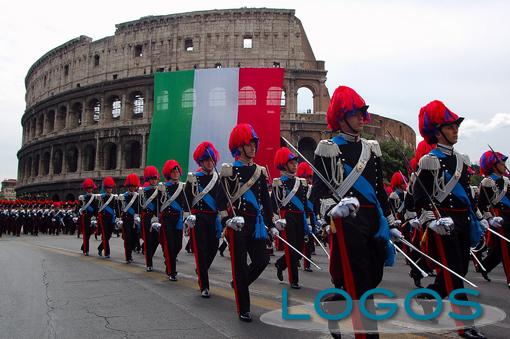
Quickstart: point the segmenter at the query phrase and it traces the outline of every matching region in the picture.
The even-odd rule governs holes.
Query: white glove
[[[421,229],[421,224],[418,218],[414,218],[410,220],[409,223],[412,228],[419,230]]]
[[[432,230],[440,235],[449,235],[452,230],[454,225],[453,220],[449,217],[444,217],[437,220],[434,220],[429,223],[428,227],[432,229]]]
[[[489,223],[486,219],[482,219],[480,220],[479,221],[480,225],[482,226],[483,230],[487,230],[489,227]]]
[[[243,217],[241,216],[234,216],[226,221],[226,226],[231,228],[236,231],[241,231],[241,230],[243,227],[245,222]]]
[[[308,229],[310,233],[314,233],[312,232],[314,231],[312,225],[308,225]]]
[[[491,227],[498,228],[502,227],[503,223],[503,218],[498,216],[497,216],[489,219],[488,222]]]
[[[356,213],[359,209],[360,205],[358,199],[354,197],[347,197],[349,198],[344,198],[330,211],[329,215],[333,217],[334,218],[344,218],[348,216],[352,216],[355,217]]]
[[[275,237],[279,236],[279,233],[278,229],[277,229],[273,227],[274,228],[270,228],[270,231],[273,237]]]
[[[326,225],[324,229],[325,229],[326,233],[329,235],[331,232],[331,227],[328,223],[328,225]]]
[[[122,220],[118,218],[115,222],[117,229],[120,229],[122,227],[123,223],[123,221]]]
[[[392,241],[398,241],[403,238],[403,236],[401,232],[396,228],[392,228],[388,231],[390,231],[390,236]]]
[[[134,214],[134,223],[136,224],[140,224],[141,220],[139,214]]]
[[[73,217],[72,219],[75,224],[78,220],[78,217]]]
[[[277,219],[274,223],[277,230],[284,230],[286,227],[286,220],[284,219]]]
[[[401,220],[398,220],[398,219],[394,221],[390,226],[394,228],[399,228],[402,224]]]
[[[161,227],[161,223],[157,222],[153,222],[151,225],[150,231],[154,231],[159,232]]]
[[[191,214],[187,216],[184,221],[184,224],[190,228],[193,228],[195,226],[196,222],[196,216],[192,214]]]
[[[96,228],[97,226],[97,221],[95,217],[92,217],[91,220],[91,226],[92,228]]]

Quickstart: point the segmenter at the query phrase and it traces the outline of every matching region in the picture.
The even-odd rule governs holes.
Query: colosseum
[[[292,9],[243,8],[239,9],[203,11],[159,16],[142,17],[138,20],[117,24],[115,34],[95,41],[85,35],[75,38],[51,50],[37,60],[28,71],[25,79],[26,93],[26,109],[22,117],[22,146],[18,153],[18,180],[16,190],[18,195],[47,193],[54,200],[73,199],[77,196],[82,179],[88,176],[98,180],[106,176],[113,176],[119,184],[130,171],[142,174],[146,161],[147,146],[153,108],[154,73],[202,68],[235,67],[281,67],[285,69],[281,111],[281,133],[295,143],[305,155],[310,155],[326,130],[325,115],[330,99],[325,83],[327,74],[324,61],[316,59],[302,24]],[[384,138],[384,130],[389,130],[409,146],[414,147],[416,134],[410,127],[398,121],[374,114],[367,131],[379,139]],[[304,113],[298,111],[298,91],[303,87],[312,92],[313,108]]]

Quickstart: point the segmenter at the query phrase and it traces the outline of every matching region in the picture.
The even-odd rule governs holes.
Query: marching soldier
[[[302,162],[298,165],[296,173],[297,177],[306,179],[307,183],[306,202],[307,202],[308,218],[310,218],[313,233],[316,233],[321,228],[317,226],[317,218],[313,211],[313,204],[310,199],[311,195],[313,179],[313,170],[307,162]],[[303,253],[308,259],[311,259],[311,255],[315,253],[315,247],[314,238],[309,236],[310,237],[305,237],[305,241]],[[312,272],[312,269],[310,267],[310,262],[307,260],[303,260],[303,269],[308,272]],[[320,237],[320,234],[317,235]],[[320,239],[317,240],[321,241]]]
[[[229,140],[229,148],[232,155],[236,160],[231,164],[223,164],[221,170],[222,188],[219,192],[218,199],[219,208],[222,221],[227,227],[227,235],[230,253],[233,279],[231,285],[234,290],[238,315],[240,320],[246,322],[251,322],[249,286],[259,277],[269,262],[269,255],[266,249],[267,230],[266,225],[274,236],[279,234],[272,221],[273,211],[268,189],[267,172],[265,168],[254,163],[254,159],[259,145],[259,139],[251,125],[247,124],[238,124],[232,130]],[[247,255],[249,255],[251,263],[247,264]]]
[[[469,165],[464,157],[452,147],[457,143],[459,127],[464,118],[458,116],[450,110],[440,101],[435,100],[421,108],[419,115],[419,127],[420,133],[429,144],[437,143],[437,147],[421,158],[419,164],[418,177],[414,185],[413,194],[417,211],[421,211],[420,222],[428,227],[426,237],[426,248],[430,255],[437,258],[442,264],[464,277],[467,273],[469,265],[470,249],[478,243],[482,233],[479,221],[480,215],[476,216],[470,192],[467,169]],[[443,298],[447,297],[454,289],[464,288],[463,281],[442,268],[433,282],[428,288],[434,290]],[[458,331],[460,335],[466,338],[486,338],[476,328],[470,327],[471,323],[465,322],[459,325],[468,327]],[[459,294],[456,298],[467,301],[467,295]],[[416,184],[419,179],[422,184]]]
[[[481,173],[485,176],[480,185],[479,201],[478,206],[484,217],[488,221],[488,225],[495,231],[509,239],[510,237],[510,193],[509,189],[510,181],[506,174],[505,162],[509,158],[505,155],[491,150],[484,153],[480,159],[480,167]],[[507,281],[508,288],[510,288],[510,247],[508,242],[489,232],[488,237],[488,254],[481,263],[486,271],[480,270],[480,273],[490,282],[487,273],[493,270],[498,264],[502,262]]]
[[[273,193],[272,193],[274,212],[280,214],[275,218],[281,220],[275,224],[282,224],[286,226],[281,230],[281,236],[293,246],[298,249],[304,248],[304,238],[310,236],[309,222],[307,221],[308,209],[306,194],[308,188],[307,179],[296,177],[296,173],[298,164],[297,159],[299,158],[286,147],[282,147],[276,152],[274,160],[275,167],[281,171],[281,177],[273,179]],[[296,289],[300,289],[298,273],[298,263],[301,257],[293,250],[289,246],[285,245],[284,254],[276,261],[275,266],[277,270],[277,276],[280,281],[283,281],[283,271],[288,268],[288,278],[291,288]]]
[[[98,248],[98,255],[101,256],[104,249],[105,258],[110,258],[110,248],[109,241],[116,225],[118,210],[118,202],[117,195],[113,194],[113,189],[115,186],[115,182],[113,178],[109,176],[103,179],[103,187],[106,192],[96,196],[99,202],[98,217],[99,224],[101,235],[101,242]]]
[[[98,208],[98,203],[93,190],[97,188],[93,180],[87,177],[82,183],[82,187],[85,191],[85,194],[79,196],[79,200],[82,204],[82,206],[79,210],[79,216],[80,214],[79,222],[81,231],[83,238],[83,243],[81,249],[86,257],[89,255],[89,240],[95,228],[97,223],[96,219]]]
[[[159,216],[161,193],[161,189],[159,184],[159,172],[155,166],[147,166],[144,170],[144,179],[148,185],[139,189],[139,193],[141,200],[142,208],[141,225],[144,251],[146,266],[146,270],[150,273],[153,269],[153,258],[158,246],[158,234],[160,229]]]
[[[160,239],[165,259],[166,272],[170,281],[177,281],[176,258],[182,247],[183,227],[183,210],[189,210],[185,201],[186,197],[184,193],[184,186],[186,185],[178,180],[182,174],[182,169],[179,163],[175,160],[169,160],[163,165],[162,173],[165,178],[164,189],[161,204],[161,219],[162,228],[160,232]]]
[[[210,298],[208,271],[215,257],[217,251],[222,228],[219,218],[217,205],[215,199],[218,193],[219,187],[219,178],[215,169],[219,156],[218,152],[212,143],[205,141],[198,145],[193,154],[194,161],[200,166],[198,171],[188,173],[188,176],[185,188],[186,199],[190,202],[191,213],[185,220],[186,225],[191,229],[190,236],[192,243],[198,277],[198,282],[201,292],[203,298]]]
[[[136,224],[140,224],[140,199],[138,189],[140,186],[140,179],[137,174],[131,173],[126,178],[124,185],[128,190],[128,191],[120,195],[119,199],[121,203],[122,229],[122,236],[124,243],[124,250],[126,263],[133,263],[132,253],[136,246],[138,239],[136,228]]]
[[[316,174],[314,178],[312,197],[316,213],[321,210],[320,214],[331,221],[330,273],[335,287],[344,289],[356,301],[365,292],[376,287],[382,280],[384,266],[393,264],[395,251],[390,241],[390,232],[395,239],[401,237],[401,233],[395,227],[395,218],[391,214],[386,193],[384,189],[381,162],[381,151],[378,142],[359,138],[364,124],[369,121],[368,107],[362,97],[351,88],[341,85],[335,90],[328,109],[326,120],[330,129],[338,134],[330,140],[321,140],[315,151],[315,167],[337,192],[333,192]],[[358,330],[369,332],[371,337],[378,337],[376,323],[370,324],[369,320],[361,317],[359,309],[355,306],[352,316],[353,326],[356,332],[356,337],[360,336]],[[340,336],[330,328],[334,337]]]

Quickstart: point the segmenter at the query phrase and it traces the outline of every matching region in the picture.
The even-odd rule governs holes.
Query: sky
[[[47,0],[38,2],[12,1],[4,3],[0,31],[0,72],[1,76],[0,111],[2,118],[0,137],[0,179],[17,177],[17,152],[21,146],[21,117],[25,108],[25,94],[24,79],[30,66],[47,51],[75,37],[86,35],[96,40],[114,34],[115,24],[133,20],[148,15],[160,15],[200,10],[251,7],[290,8],[301,21],[317,59],[324,60],[328,72],[326,85],[331,93],[340,85],[350,86],[363,96],[373,112],[405,122],[419,134],[417,117],[420,108],[433,99],[440,99],[454,112],[466,118],[461,127],[457,150],[468,155],[476,163],[488,144],[506,154],[510,153],[507,141],[510,134],[510,108],[507,102],[510,98],[510,1],[440,0],[417,1],[391,0],[380,1],[362,0],[227,1],[219,0],[214,2],[198,0],[185,2],[175,1],[101,1],[91,0],[79,3]]]

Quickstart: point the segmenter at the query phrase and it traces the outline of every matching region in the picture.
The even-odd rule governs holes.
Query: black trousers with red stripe
[[[124,245],[125,259],[127,261],[132,260],[132,253],[136,246],[138,241],[138,238],[136,230],[134,221],[134,217],[126,214],[122,218],[123,222],[122,237],[124,241]]]
[[[234,231],[230,229],[227,230],[231,260],[232,272],[236,300],[237,312],[242,313],[250,312],[250,302],[249,287],[262,273],[269,262],[269,255],[266,249],[266,239],[254,239],[256,217],[243,215],[245,222],[244,226],[241,231]],[[247,262],[248,254],[251,262],[248,266]]]
[[[198,281],[200,290],[209,289],[209,280],[208,271],[216,255],[219,243],[219,240],[216,235],[216,220],[217,214],[207,214],[198,212],[196,215],[196,223],[192,230],[192,243],[198,277]]]
[[[387,246],[386,241],[376,238],[375,235],[379,229],[377,209],[362,206],[355,218],[349,217],[335,220],[336,233],[330,234],[330,257],[330,273],[334,287],[346,290],[353,300],[358,300],[365,292],[378,286],[382,279]],[[378,338],[377,323],[361,316],[359,310],[354,310],[352,316],[353,326],[361,331],[368,331],[370,334],[356,334],[355,338],[362,337]],[[329,322],[331,332],[337,332],[336,322]],[[373,309],[373,301],[370,297],[367,304],[368,309]]]
[[[303,214],[297,213],[286,213],[285,217],[287,226],[285,230],[286,240],[294,247],[299,250],[303,249],[304,245],[304,223]],[[298,268],[298,263],[301,258],[302,257],[286,245],[285,246],[285,253],[276,261],[276,265],[282,270],[289,269],[288,276],[289,274],[289,283],[299,283]]]
[[[142,220],[143,225],[142,226],[142,233],[145,258],[147,267],[153,267],[153,257],[157,249],[159,242],[158,238],[159,238],[158,232],[149,230],[151,229],[151,220],[154,214],[150,213],[144,213]]]
[[[109,242],[111,238],[113,231],[114,227],[113,218],[112,216],[104,212],[99,212],[102,213],[101,217],[100,217],[102,221],[100,227],[102,227],[101,232],[101,238],[102,240],[98,247],[98,251],[101,252],[104,250],[104,255],[109,257],[110,253],[110,247]]]
[[[91,227],[91,221],[92,215],[87,213],[86,213],[80,216],[80,228],[83,235],[83,243],[81,247],[82,252],[88,254],[89,250],[89,246],[90,238],[94,230]]]
[[[178,254],[182,248],[182,243],[183,231],[176,229],[176,225],[181,217],[178,213],[174,214],[163,213],[161,220],[162,222],[162,226],[160,238],[164,254],[165,260],[166,271],[167,275],[176,274],[176,259]]]
[[[501,263],[503,263],[503,267],[506,275],[507,283],[510,283],[510,245],[504,240],[493,234],[490,234],[491,240],[491,245],[488,250],[488,254],[487,255],[482,262],[482,264],[487,271],[488,272],[492,271],[493,269]],[[506,218],[510,218],[510,215],[504,215],[504,226],[497,232],[508,238],[510,235],[510,220]]]

